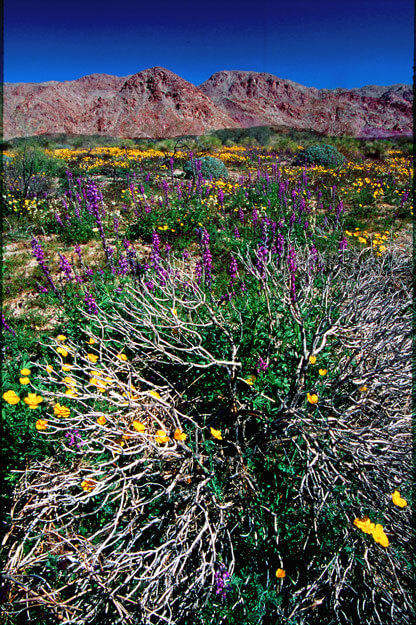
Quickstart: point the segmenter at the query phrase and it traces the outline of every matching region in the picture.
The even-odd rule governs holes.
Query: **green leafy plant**
[[[313,145],[303,150],[297,154],[294,160],[294,165],[321,165],[325,167],[340,167],[345,161],[345,157],[333,146],[325,144],[321,144],[319,145]]]
[[[220,159],[209,156],[186,161],[183,167],[183,171],[185,172],[187,178],[196,178],[199,171],[205,179],[212,178],[214,179],[219,178],[228,178],[228,171],[224,163]]]

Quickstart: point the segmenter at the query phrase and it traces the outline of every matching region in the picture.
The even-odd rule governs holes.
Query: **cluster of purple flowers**
[[[91,314],[97,315],[98,313],[98,309],[95,298],[92,295],[92,294],[87,291],[84,297],[84,301],[88,308],[88,312]]]
[[[80,434],[78,429],[73,429],[68,431],[65,435],[65,437],[69,439],[68,443],[71,447],[75,445],[79,449],[83,443],[82,444],[82,438]]]
[[[290,275],[290,297],[293,304],[296,300],[296,296],[295,275],[297,267],[296,262],[296,254],[293,246],[289,246],[287,262],[288,262],[289,271]]]
[[[226,599],[226,593],[232,588],[228,582],[230,575],[226,569],[226,567],[222,563],[219,565],[219,569],[214,575],[216,587],[215,594],[220,596],[223,601]]]
[[[35,237],[31,240],[32,251],[39,265],[49,284],[54,292],[58,297],[61,303],[63,302],[62,297],[55,285],[49,269],[45,262],[44,257],[44,252],[39,242]],[[47,293],[47,288],[46,291],[42,291]]]

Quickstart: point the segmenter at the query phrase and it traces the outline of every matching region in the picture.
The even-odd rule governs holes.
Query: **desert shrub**
[[[294,160],[294,165],[321,165],[325,167],[338,167],[344,163],[345,158],[335,147],[325,144],[320,144],[308,147],[297,154]]]
[[[188,178],[196,177],[200,173],[205,179],[214,178],[212,179],[223,177],[228,179],[228,170],[223,162],[213,157],[203,157],[201,158],[187,161],[183,166],[183,170]]]
[[[32,198],[49,191],[54,187],[54,178],[64,179],[67,164],[62,160],[56,158],[45,153],[42,149],[29,145],[17,150],[16,151],[11,162],[5,163],[4,172],[6,186],[13,192],[14,196],[20,199]]]

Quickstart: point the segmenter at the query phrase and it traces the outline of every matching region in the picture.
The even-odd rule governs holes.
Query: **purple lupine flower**
[[[2,313],[1,317],[2,321],[2,326],[9,332],[14,336],[16,336],[16,334],[14,330],[7,324],[4,314]]]
[[[242,208],[240,207],[238,210],[238,217],[242,225],[244,224],[244,212]]]
[[[198,284],[202,283],[201,282],[202,276],[202,262],[199,260],[197,260],[195,266],[195,271],[197,283]]]
[[[344,252],[347,248],[348,247],[348,243],[346,238],[345,236],[340,240],[338,248],[339,252],[339,262],[341,263],[343,262]]]
[[[256,209],[257,208],[254,208],[252,213],[252,217],[254,226],[254,229],[256,229],[256,227],[258,219],[258,213]]]
[[[235,226],[234,231],[234,235],[236,239],[242,238],[241,237],[239,230],[237,226]]]
[[[267,258],[268,252],[267,248],[263,245],[259,245],[257,252],[256,267],[259,273],[261,279],[264,280],[266,276],[265,266],[265,262]]]
[[[295,275],[297,267],[296,262],[296,254],[293,246],[289,246],[288,255],[287,260],[289,269],[290,277],[290,297],[293,304],[296,300],[296,296]]]
[[[114,225],[114,231],[116,235],[116,239],[118,240],[119,236],[119,221],[117,217],[114,217],[113,223]]]
[[[55,294],[57,295],[61,303],[63,303],[62,297],[59,291],[56,287],[54,283],[49,269],[44,260],[44,252],[39,242],[36,238],[33,238],[31,242],[32,250],[33,254],[38,262],[39,266],[40,266],[42,271]]]
[[[223,190],[220,187],[218,190],[218,198],[221,208],[223,208],[224,196]]]
[[[91,269],[93,268],[91,268],[87,266],[86,268],[85,266],[85,275],[88,277],[92,277],[94,274],[93,270]]]
[[[128,273],[129,268],[129,264],[127,258],[122,254],[121,253],[118,262],[119,268],[117,273],[119,274],[117,275],[124,275]]]
[[[63,254],[59,254],[60,261],[59,266],[60,271],[62,271],[66,280],[71,281],[73,278],[72,272],[72,268],[71,264],[68,260]]]
[[[63,223],[58,213],[56,211],[55,213],[55,218],[57,222],[60,226],[63,226]]]
[[[219,566],[219,570],[215,573],[214,577],[216,586],[215,594],[220,596],[223,601],[226,599],[226,593],[232,588],[228,582],[230,576],[224,565],[221,563]]]
[[[183,249],[182,256],[183,260],[188,260],[189,256],[189,253],[187,249],[185,249],[184,251]]]
[[[201,242],[203,246],[203,250],[202,261],[204,269],[204,277],[206,285],[209,287],[211,286],[212,278],[212,256],[210,251],[209,244],[210,239],[208,231],[204,229],[201,239]]]
[[[268,363],[260,356],[256,368],[258,373],[264,372],[266,371],[268,367]]]
[[[285,241],[284,237],[280,232],[277,237],[276,244],[276,253],[279,258],[283,255]]]
[[[153,290],[154,288],[154,283],[152,281],[148,281],[144,283],[144,284],[148,290]]]
[[[96,301],[92,294],[87,291],[85,294],[84,299],[85,304],[88,306],[88,312],[91,314],[97,315],[99,311],[97,306]]]
[[[69,439],[68,443],[71,447],[75,445],[78,449],[83,443],[82,441],[82,437],[80,434],[78,429],[70,429],[65,435],[65,437]],[[77,442],[80,441],[82,442]]]
[[[236,260],[232,254],[231,256],[231,260],[229,268],[230,280],[231,284],[233,283],[237,276],[238,270],[238,265]]]
[[[49,292],[48,288],[38,283],[37,282],[38,290],[39,292],[45,294]]]

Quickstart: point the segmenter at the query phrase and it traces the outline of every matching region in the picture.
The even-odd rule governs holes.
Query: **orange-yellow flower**
[[[72,365],[68,364],[63,364],[61,368],[63,372],[68,372],[73,368]]]
[[[285,570],[278,568],[276,571],[276,576],[278,579],[282,579],[285,578],[286,574]]]
[[[220,430],[217,430],[212,427],[210,427],[210,432],[213,437],[218,440],[223,440],[222,434]]]
[[[360,387],[359,390],[360,392],[364,392],[367,391],[367,386],[364,385]]]
[[[118,355],[117,353],[117,358],[122,361],[126,361],[128,360],[127,356],[123,353],[119,353]]]
[[[70,410],[68,407],[61,405],[57,402],[54,406],[54,414],[59,417],[66,418],[70,416]]]
[[[368,516],[366,516],[361,519],[357,518],[353,522],[355,526],[362,530],[363,532],[368,534],[372,534],[375,529],[375,524],[371,522]]]
[[[54,370],[53,366],[48,364],[47,366],[46,364],[46,370],[49,374],[50,373],[53,371],[54,371]]]
[[[327,373],[327,369],[319,369],[318,373],[319,373],[320,376],[325,376]]]
[[[96,343],[96,342],[91,336],[86,343],[91,345]]]
[[[20,372],[21,375],[25,377],[30,375],[31,374],[31,370],[27,368],[23,368]]]
[[[377,524],[372,534],[375,541],[379,544],[384,547],[388,547],[389,546],[389,542],[388,538],[383,529],[382,525],[378,524]]]
[[[185,433],[178,428],[177,428],[174,433],[174,439],[178,441],[185,441],[187,437],[186,433]]]
[[[403,508],[407,506],[407,501],[403,498],[401,496],[399,492],[396,489],[392,495],[392,500],[395,505],[401,508]]]
[[[46,430],[48,426],[48,421],[46,420],[40,419],[36,421],[35,426],[37,430],[41,431]]]
[[[104,415],[97,417],[97,423],[104,426],[107,421],[106,417]]]
[[[66,349],[62,347],[58,347],[56,350],[58,353],[64,357],[68,356],[68,352],[69,353]]]
[[[12,390],[8,390],[10,391],[6,391],[3,395],[3,399],[9,404],[14,405],[20,402],[20,397]]]
[[[311,393],[313,394],[307,393],[307,399],[310,404],[314,404],[313,405],[318,403],[318,397],[316,393]]]
[[[256,378],[256,376],[252,374],[246,379],[245,380],[246,383],[250,385],[254,385]]]
[[[87,356],[88,360],[93,363],[96,363],[98,361],[98,357],[97,355],[92,353],[88,353]]]
[[[59,335],[56,337],[58,341],[64,342],[65,341],[67,337],[63,335]]]
[[[169,438],[164,430],[157,430],[156,435],[156,442],[159,444],[165,444],[163,443],[169,442]]]
[[[150,395],[155,398],[158,399],[160,399],[161,398],[159,393],[157,391],[153,390],[151,390],[150,392],[149,390],[149,395]]]
[[[309,358],[309,363],[313,365],[315,364],[317,359],[316,356],[312,355]]]
[[[91,479],[86,479],[81,482],[81,486],[84,491],[89,492],[90,492],[96,487],[97,483],[95,480]]]
[[[133,425],[133,428],[138,432],[144,432],[145,430],[145,425],[139,421],[135,420],[132,425]]]
[[[38,408],[38,405],[43,402],[43,398],[40,396],[36,395],[36,393],[29,393],[27,397],[23,401],[28,405],[30,409],[34,409]]]
[[[25,385],[30,384],[30,378],[28,377],[20,377],[19,380],[20,384]]]

